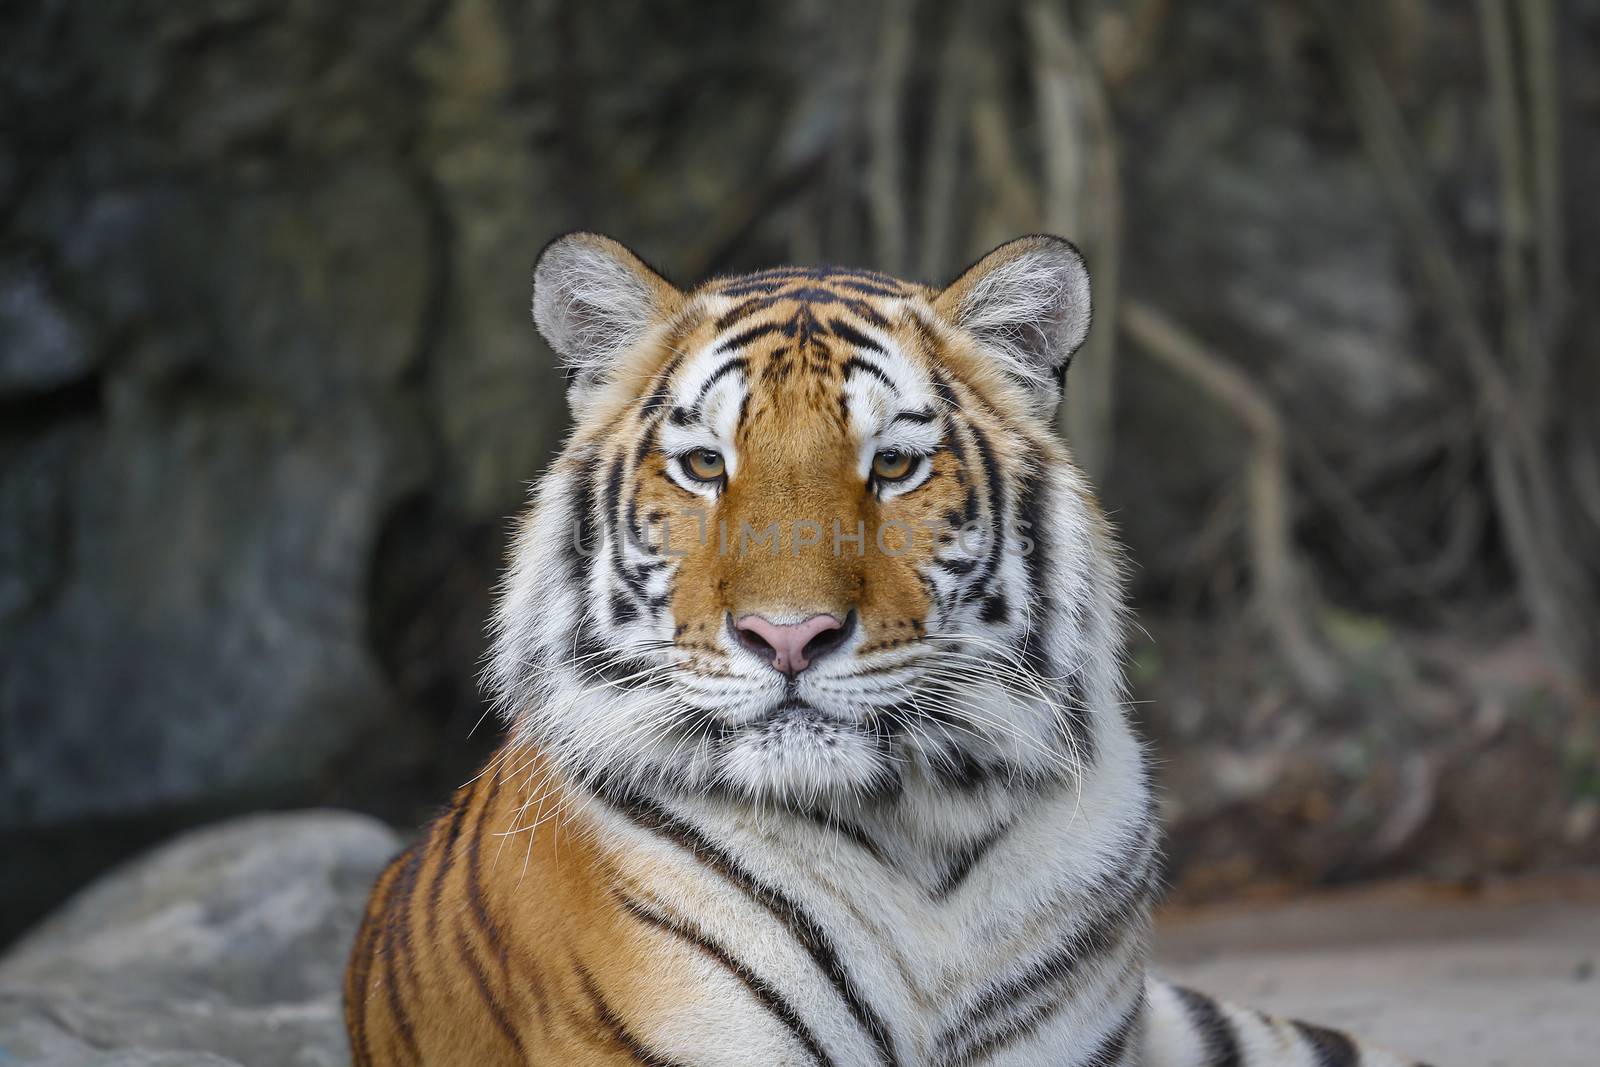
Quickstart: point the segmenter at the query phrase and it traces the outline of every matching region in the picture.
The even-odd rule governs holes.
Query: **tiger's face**
[[[814,808],[896,799],[909,788],[970,794],[1063,776],[1090,754],[1094,705],[1116,698],[1117,581],[1105,526],[1048,422],[1066,363],[1088,328],[1088,280],[1076,251],[1056,238],[1026,238],[1000,248],[939,291],[865,271],[793,267],[715,280],[684,294],[608,238],[576,233],[549,246],[535,271],[535,319],[569,367],[577,430],[544,480],[516,542],[499,612],[490,680],[513,726],[574,774]]]

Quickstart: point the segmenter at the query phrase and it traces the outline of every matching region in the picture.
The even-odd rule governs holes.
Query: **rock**
[[[53,294],[46,278],[38,269],[17,264],[0,265],[0,395],[41,392],[67,385],[91,373],[95,361],[86,327]]]
[[[245,818],[193,832],[100,879],[39,926],[0,961],[0,1064],[89,1064],[108,1067],[216,1067],[235,1063],[320,1067],[347,1063],[339,993],[342,970],[370,884],[400,844],[394,832],[366,816],[329,811]]]
[[[48,1009],[41,1009],[22,998],[13,999],[0,993],[0,1062],[38,1067],[243,1067],[236,1061],[206,1053],[157,1051],[145,1048],[99,1049],[75,1037],[60,1024],[48,1020]]]
[[[65,548],[57,535],[67,507],[65,489],[86,432],[82,421],[64,420],[22,445],[15,447],[0,465],[0,628],[45,598],[63,573]],[[8,763],[0,754],[0,769]]]
[[[380,730],[398,744],[408,726],[368,645],[365,606],[369,556],[390,508],[418,487],[427,468],[413,407],[400,382],[412,367],[427,278],[419,211],[406,185],[386,170],[351,163],[309,191],[206,193],[180,197],[158,190],[97,194],[79,209],[86,224],[61,257],[78,277],[94,277],[97,317],[138,330],[85,412],[73,464],[57,464],[56,505],[32,555],[53,555],[57,573],[3,595],[35,608],[0,645],[0,730],[8,738],[0,763],[0,828],[50,824],[237,796],[294,797]]]

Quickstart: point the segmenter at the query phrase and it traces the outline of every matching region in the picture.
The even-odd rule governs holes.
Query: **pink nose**
[[[839,645],[847,634],[842,622],[831,614],[818,614],[794,624],[776,624],[754,614],[741,617],[735,624],[736,635],[742,645],[769,660],[774,669],[792,677],[808,667],[811,663]]]

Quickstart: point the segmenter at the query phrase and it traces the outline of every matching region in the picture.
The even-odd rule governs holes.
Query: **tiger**
[[[1109,523],[1053,425],[1069,362],[1091,328],[1090,275],[1078,250],[1058,236],[1028,235],[998,247],[941,288],[854,268],[780,267],[679,288],[619,242],[581,231],[547,245],[534,266],[533,319],[564,367],[574,428],[515,530],[493,612],[484,683],[507,731],[495,755],[375,883],[344,982],[347,1030],[357,1067],[380,1064],[900,1067],[1259,1067],[1391,1067],[1410,1062],[1320,1026],[1269,1017],[1163,981],[1149,971],[1151,912],[1164,878],[1150,764],[1128,716],[1123,674],[1124,564]]]

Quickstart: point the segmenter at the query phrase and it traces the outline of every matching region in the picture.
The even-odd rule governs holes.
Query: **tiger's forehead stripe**
[[[928,294],[926,289],[873,272],[831,267],[802,267],[777,269],[709,282],[698,291],[701,295],[735,301],[714,323],[719,334],[735,324],[791,301],[806,310],[803,317],[786,318],[789,323],[802,329],[816,325],[818,313],[845,311],[881,329],[889,329],[889,319],[873,304],[873,300],[896,300]]]
[[[892,349],[914,365],[922,354],[909,352],[891,340],[901,302],[928,296],[925,289],[876,272],[826,267],[789,267],[712,280],[694,292],[694,302],[707,312],[709,330],[702,327],[700,344],[686,343],[667,372],[679,380],[670,388],[680,409],[674,412],[679,422],[692,418],[709,389],[724,376],[741,372],[750,383],[782,385],[796,375],[849,378],[858,373],[875,374],[890,385],[901,386],[872,355],[885,356]]]

